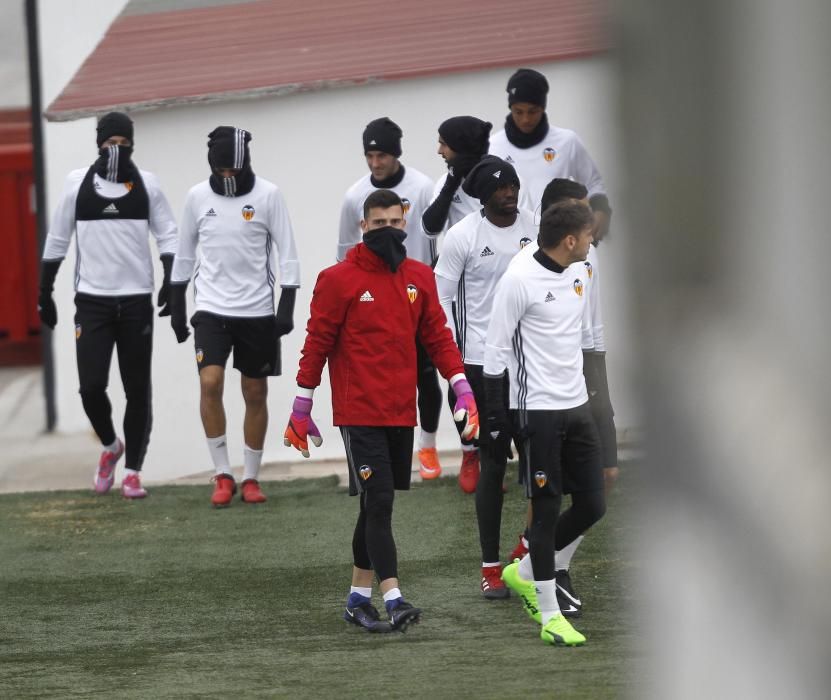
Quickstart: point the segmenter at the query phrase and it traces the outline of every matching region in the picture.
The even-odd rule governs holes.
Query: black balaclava
[[[118,112],[110,112],[100,119],[97,126],[97,137],[96,141],[99,148],[99,156],[93,165],[95,172],[101,177],[111,182],[128,182],[134,180],[137,174],[137,170],[131,159],[134,147],[121,145],[102,147],[103,143],[112,136],[119,136],[129,139],[132,145],[134,132],[132,120],[125,114]]]
[[[255,176],[251,168],[248,144],[252,137],[248,131],[228,126],[219,126],[208,135],[208,161],[211,167],[212,171],[209,181],[211,188],[217,194],[230,197],[235,197],[247,194],[252,190],[255,182]],[[232,168],[240,171],[236,176],[225,178],[218,174],[218,168]]]
[[[403,242],[407,236],[406,231],[391,226],[379,227],[363,234],[363,242],[367,248],[377,255],[388,264],[392,272],[396,272],[398,268],[407,257],[406,248]]]
[[[528,103],[541,106],[544,110],[547,105],[547,97],[549,86],[545,76],[535,70],[522,68],[516,71],[509,80],[507,85],[508,101],[509,107],[516,103]],[[519,148],[529,148],[541,142],[547,134],[549,129],[547,114],[544,113],[540,122],[532,133],[528,134],[523,133],[515,124],[510,112],[506,119],[505,128],[507,138],[515,146]]]
[[[492,155],[486,155],[476,164],[467,176],[462,184],[463,190],[470,196],[478,199],[484,206],[500,186],[513,183],[519,187],[520,183],[518,176],[513,166],[500,158]]]
[[[387,117],[372,120],[366,127],[362,135],[364,152],[365,154],[370,151],[379,151],[390,154],[398,158],[402,155],[401,140],[403,133],[399,126]]]

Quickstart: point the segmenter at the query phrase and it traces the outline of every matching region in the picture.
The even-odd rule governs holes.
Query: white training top
[[[483,365],[485,340],[496,285],[512,259],[522,248],[536,240],[537,232],[532,211],[520,209],[514,225],[504,228],[496,227],[479,211],[470,214],[447,232],[441,255],[435,269],[439,298],[447,316],[449,325],[453,328],[452,301],[456,302],[455,328],[457,341],[466,363]]]
[[[152,293],[154,289],[153,265],[148,237],[151,233],[155,239],[159,254],[174,254],[176,249],[177,228],[172,211],[155,175],[143,170],[139,171],[148,195],[149,205],[148,220],[119,218],[76,221],[76,205],[79,189],[90,167],[86,167],[73,171],[68,175],[47,236],[43,253],[43,260],[57,260],[65,258],[73,233],[76,233],[76,250],[75,291],[100,296],[117,296]],[[95,192],[101,196],[102,209],[115,204],[130,191],[125,183],[111,182],[95,174],[92,179]]]
[[[541,143],[526,149],[518,148],[509,141],[504,129],[491,136],[489,152],[513,164],[532,202],[534,212],[539,208],[544,190],[550,181],[555,178],[567,178],[585,185],[588,190],[589,197],[599,194],[606,194],[605,186],[597,168],[575,131],[550,125],[548,133]]]
[[[447,230],[463,219],[468,214],[481,211],[483,206],[479,200],[465,193],[461,184],[460,184],[453,196],[449,210],[447,220],[443,230]],[[518,202],[518,208],[534,210],[530,196],[520,183]],[[436,182],[432,195],[430,205],[436,199],[443,188],[448,176],[446,171]]]
[[[487,332],[484,367],[485,375],[497,376],[509,369],[510,408],[524,410],[562,410],[579,406],[589,400],[583,375],[583,338],[590,333],[586,296],[587,270],[583,262],[576,263],[559,272],[545,266],[532,255],[523,254],[515,259],[503,276],[495,292],[491,317]]]
[[[581,263],[586,269],[585,294],[587,300],[590,328],[590,333],[583,340],[583,349],[599,352],[605,352],[605,337],[600,298],[600,279],[597,250],[594,245],[590,245],[587,260]],[[532,256],[538,249],[537,241],[525,247],[517,257],[524,256]]]
[[[232,197],[215,194],[206,180],[192,187],[186,198],[177,252],[171,278],[174,283],[188,281],[193,273],[195,309],[226,316],[249,317],[267,316],[274,313],[275,254],[279,261],[279,282],[281,287],[300,287],[300,269],[291,222],[283,196],[277,186],[257,175],[254,186],[249,194]],[[195,272],[197,244],[200,250]]]
[[[431,266],[436,256],[436,237],[427,235],[423,229],[421,221],[423,213],[432,201],[433,184],[431,179],[414,168],[406,167],[404,176],[399,184],[389,189],[397,194],[402,200],[406,222],[405,229],[407,236],[404,242],[409,257]],[[363,240],[359,222],[363,219],[363,206],[367,197],[378,188],[371,183],[371,172],[367,174],[347,189],[341,209],[338,241],[336,255],[338,261],[342,261],[348,251]]]

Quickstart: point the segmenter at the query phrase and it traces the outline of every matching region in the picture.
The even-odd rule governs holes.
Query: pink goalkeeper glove
[[[454,407],[453,419],[461,428],[461,437],[463,441],[472,442],[478,439],[480,430],[478,409],[477,408],[471,387],[466,379],[459,379],[452,387],[457,398]]]
[[[309,437],[317,448],[322,444],[322,438],[318,429],[311,416],[313,402],[311,398],[296,396],[293,405],[292,410],[287,427],[284,433],[284,445],[294,447],[300,451],[305,458],[309,457],[308,441]]]

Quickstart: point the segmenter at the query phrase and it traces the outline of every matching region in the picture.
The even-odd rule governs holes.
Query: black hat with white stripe
[[[462,190],[472,197],[477,198],[484,205],[500,187],[509,184],[520,186],[519,178],[513,166],[509,163],[493,155],[485,155],[472,169],[462,183]]]
[[[393,155],[397,158],[402,155],[401,140],[403,133],[401,129],[397,124],[387,117],[383,117],[372,121],[367,125],[363,133],[363,145],[365,154],[370,151],[379,151]]]
[[[254,176],[250,163],[250,155],[248,145],[252,137],[249,131],[229,126],[219,126],[208,135],[208,160],[213,172],[210,181],[212,189],[218,194],[231,197],[247,194],[253,188]],[[218,169],[230,169],[239,170],[238,174],[232,177],[224,177],[218,174]]]

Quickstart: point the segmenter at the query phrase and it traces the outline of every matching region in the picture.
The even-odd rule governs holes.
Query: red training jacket
[[[433,271],[423,263],[407,258],[394,274],[384,261],[361,243],[349,251],[345,260],[320,272],[314,289],[306,336],[297,376],[297,384],[308,389],[319,385],[324,364],[328,360],[332,392],[334,425],[389,426],[416,426],[417,337],[445,379],[464,372],[463,362],[440,306]]]

